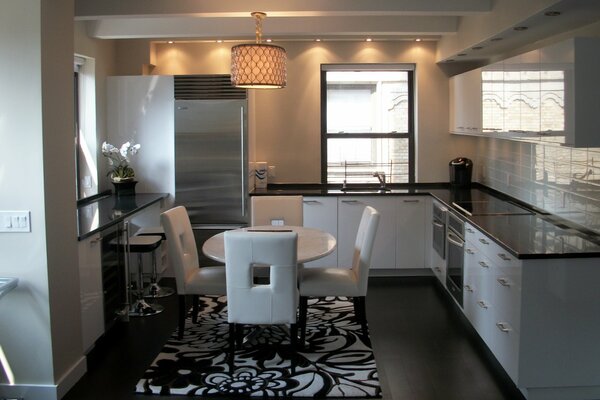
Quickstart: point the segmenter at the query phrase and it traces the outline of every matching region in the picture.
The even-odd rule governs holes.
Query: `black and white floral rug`
[[[184,337],[180,341],[175,332],[136,386],[136,392],[147,394],[230,397],[250,396],[267,397],[358,397],[362,398],[382,397],[374,355],[370,346],[362,338],[360,326],[355,320],[352,302],[344,298],[309,299],[306,345],[298,354],[293,365],[289,345],[289,333],[281,326],[268,327],[236,351],[234,373],[230,372],[227,360],[228,342],[228,333],[226,297],[200,297],[201,311],[197,324],[193,324],[188,316]]]

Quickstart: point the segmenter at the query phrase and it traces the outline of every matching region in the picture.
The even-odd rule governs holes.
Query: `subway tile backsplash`
[[[480,138],[478,145],[478,156],[475,167],[479,182],[512,196],[520,200],[592,230],[600,233],[600,148],[576,149],[549,144],[521,142],[496,139]]]

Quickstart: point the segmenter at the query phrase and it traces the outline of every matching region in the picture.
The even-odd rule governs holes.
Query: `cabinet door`
[[[83,352],[87,353],[94,344],[94,343],[104,332],[103,286],[102,281],[101,246],[101,238],[98,233],[90,238],[80,241],[78,246],[79,262],[80,284],[80,294],[82,318],[82,336]]]
[[[450,131],[455,133],[468,134],[477,134],[481,133],[482,101],[481,74],[481,68],[451,77],[450,82]]]
[[[386,269],[395,268],[396,230],[396,204],[397,198],[393,197],[350,196],[339,197],[338,204],[338,266],[345,268],[351,268],[357,230],[365,206],[371,206],[380,212],[380,219],[376,237],[371,262],[371,268],[378,269]]]
[[[338,238],[337,229],[337,197],[303,197],[303,225],[306,227],[315,228],[329,233]],[[337,260],[337,248],[330,255],[314,261],[304,264],[305,267],[335,267],[338,265]]]
[[[399,197],[397,203],[397,218],[396,241],[396,267],[406,269],[425,268],[425,243],[427,242],[425,234],[426,230],[425,217],[425,209],[426,197]]]

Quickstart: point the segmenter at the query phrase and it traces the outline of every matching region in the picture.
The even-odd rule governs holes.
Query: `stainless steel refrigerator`
[[[216,232],[247,225],[248,221],[247,148],[247,103],[245,90],[231,88],[227,76],[216,84],[211,76],[183,77],[188,80],[181,84],[176,77],[175,87],[175,203],[187,208],[195,233],[199,248],[205,239]]]

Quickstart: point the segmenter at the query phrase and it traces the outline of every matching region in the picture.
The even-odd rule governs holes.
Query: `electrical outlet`
[[[0,211],[0,232],[31,232],[30,215],[30,211]]]
[[[276,167],[274,166],[268,166],[268,178],[276,178]]]

